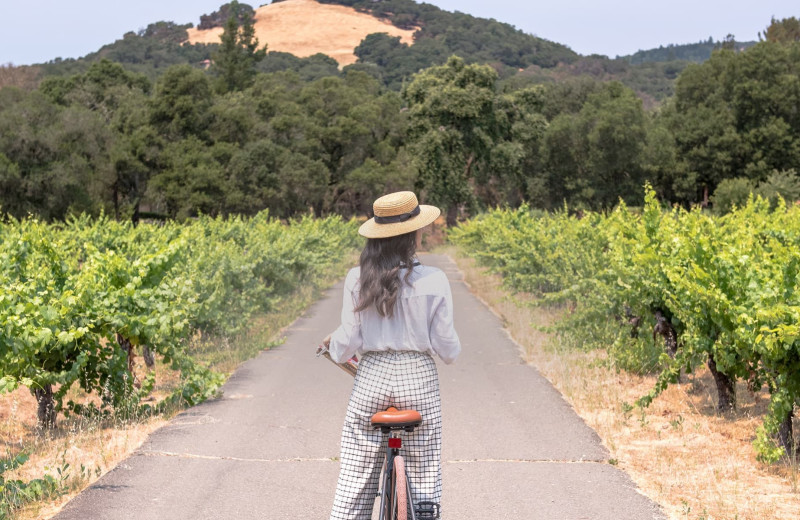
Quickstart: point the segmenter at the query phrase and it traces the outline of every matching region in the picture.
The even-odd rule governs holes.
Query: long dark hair
[[[385,317],[391,317],[403,282],[407,283],[412,271],[412,266],[416,249],[416,231],[387,238],[369,239],[360,257],[360,299],[355,311],[361,311],[374,306],[380,316]],[[405,267],[409,268],[402,279],[399,275],[400,269]]]

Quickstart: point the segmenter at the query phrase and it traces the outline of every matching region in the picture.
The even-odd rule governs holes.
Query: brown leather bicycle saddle
[[[379,412],[373,415],[371,419],[372,426],[376,428],[402,428],[419,426],[422,422],[422,418],[418,411],[412,410],[398,410],[394,407],[390,407],[385,411]]]

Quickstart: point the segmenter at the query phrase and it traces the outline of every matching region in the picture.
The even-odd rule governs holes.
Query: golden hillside
[[[349,7],[319,3],[314,0],[285,0],[285,1],[260,7],[255,12],[255,33],[261,45],[267,43],[269,51],[278,51],[290,53],[299,57],[306,57],[318,53],[323,53],[333,58],[342,66],[354,63],[357,59],[353,52],[355,47],[370,33],[387,33],[392,36],[400,36],[402,41],[410,45],[413,41],[413,30],[404,30]],[[189,41],[193,43],[218,43],[224,28],[219,27],[207,30],[188,29]]]

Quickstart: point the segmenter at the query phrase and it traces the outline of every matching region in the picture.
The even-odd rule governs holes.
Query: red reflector
[[[401,438],[397,437],[390,437],[388,440],[388,444],[389,448],[397,449],[401,448],[401,444],[402,444]]]

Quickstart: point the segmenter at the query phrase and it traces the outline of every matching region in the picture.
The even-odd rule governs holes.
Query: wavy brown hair
[[[407,283],[412,271],[412,266],[416,249],[416,231],[388,238],[369,239],[360,257],[360,296],[359,303],[355,310],[360,311],[365,310],[374,306],[380,316],[385,317],[392,317],[402,283]],[[400,278],[400,270],[404,267],[409,267],[404,277]]]

